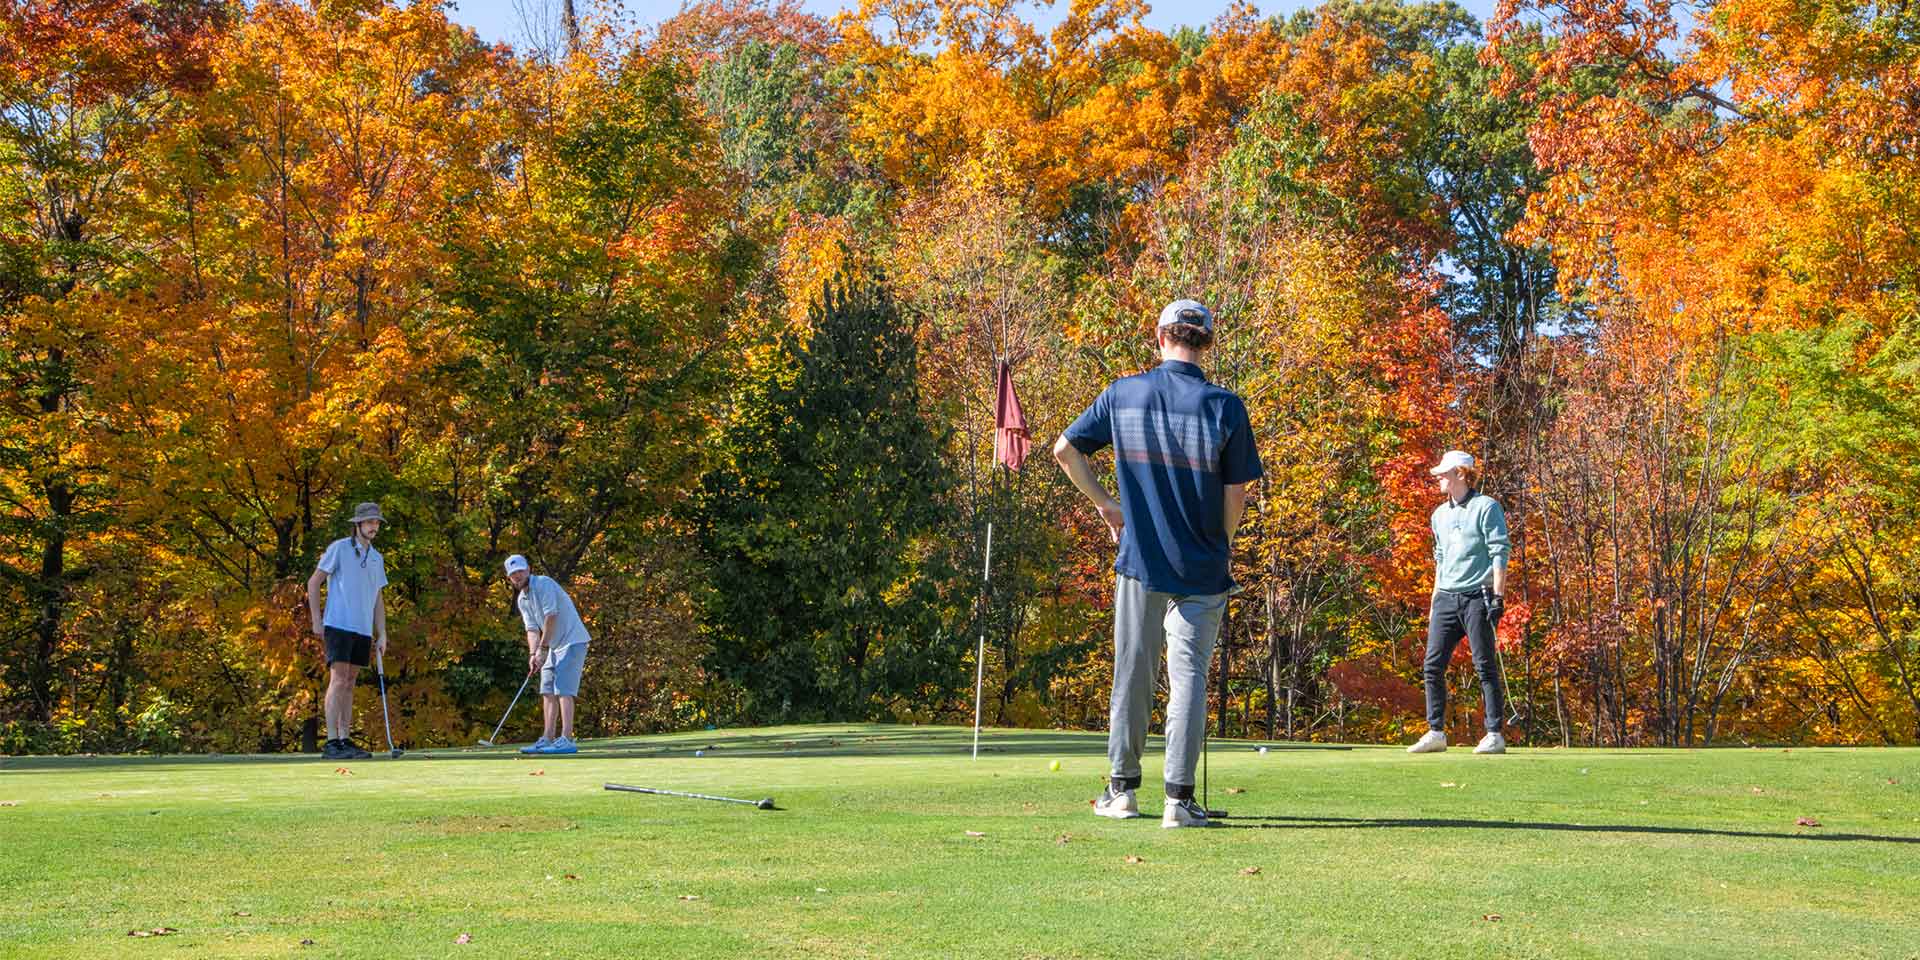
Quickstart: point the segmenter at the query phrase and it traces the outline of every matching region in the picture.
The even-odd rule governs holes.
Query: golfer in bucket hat
[[[323,553],[306,586],[312,633],[322,640],[329,681],[323,706],[329,735],[322,754],[329,759],[364,759],[371,755],[351,740],[354,688],[360,669],[370,664],[376,650],[383,655],[388,641],[383,589],[388,582],[381,553],[372,545],[384,521],[378,504],[363,501],[350,517],[351,535],[332,542]],[[321,604],[321,588],[325,585],[325,605]]]

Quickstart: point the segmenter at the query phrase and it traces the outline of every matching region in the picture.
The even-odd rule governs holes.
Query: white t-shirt
[[[388,583],[382,555],[370,543],[363,551],[352,536],[334,541],[321,556],[316,569],[328,575],[323,625],[368,636],[373,636],[374,610],[379,591]]]
[[[529,578],[526,589],[519,594],[517,601],[526,629],[530,631],[542,631],[547,615],[558,614],[553,635],[544,638],[548,646],[554,650],[589,641],[590,637],[571,599],[551,577],[535,575]]]

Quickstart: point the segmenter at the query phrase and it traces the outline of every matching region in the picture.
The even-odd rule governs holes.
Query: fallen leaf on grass
[[[1230,787],[1225,790],[1230,795],[1242,794],[1246,792],[1245,788]]]
[[[1795,825],[1803,827],[1819,827],[1823,825],[1815,818],[1811,817],[1801,817],[1796,819]]]
[[[563,876],[564,880],[577,881],[579,878],[576,874],[568,873]]]
[[[13,807],[17,806],[17,802],[13,801],[0,801],[0,807]]]
[[[165,927],[158,927],[150,929],[138,929],[129,931],[128,936],[133,937],[147,937],[166,936],[174,934],[178,932],[177,928]]]
[[[543,769],[533,771],[528,774],[530,776],[543,776],[545,772]]]
[[[463,932],[454,939],[454,943],[459,944],[466,944],[470,943],[472,939],[470,934]]]
[[[815,890],[816,893],[827,893],[829,889],[822,887],[816,887]]]
[[[344,767],[336,768],[336,774],[343,776],[355,776],[350,769]]]
[[[1055,843],[1058,845],[1065,845],[1073,840],[1072,834],[1063,833],[1055,838]]]
[[[315,941],[309,938],[300,940],[300,945],[305,946],[309,946],[314,945]]]
[[[697,901],[701,899],[700,895],[685,894],[678,897],[679,900],[684,901]]]
[[[1239,872],[1243,875],[1252,876],[1259,875],[1261,871],[1261,868],[1257,866],[1250,866],[1243,869]]]
[[[248,911],[235,911],[232,915],[236,917],[249,917],[253,915]]]
[[[1886,782],[1890,785],[1897,785],[1900,781],[1896,778],[1889,778]],[[3,803],[5,804],[0,804],[0,806],[12,806],[12,803]]]
[[[1438,785],[1442,788],[1454,788],[1459,786],[1459,784],[1452,782],[1443,782]]]
[[[1490,914],[1483,915],[1482,919],[1491,922],[1499,922],[1503,917],[1499,914],[1490,913]]]
[[[1136,855],[1127,855],[1122,862],[1129,864],[1139,864],[1144,863],[1144,859]]]
[[[975,838],[980,838],[986,835],[982,832],[969,830],[965,832],[965,836]]]
[[[1752,794],[1759,795],[1763,793],[1763,789],[1757,786],[1751,788]]]

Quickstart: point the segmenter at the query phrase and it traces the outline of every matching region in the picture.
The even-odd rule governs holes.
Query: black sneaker
[[[339,749],[341,753],[341,758],[350,760],[367,759],[371,757],[371,753],[360,747],[349,738],[339,742]]]
[[[347,759],[348,755],[342,751],[339,740],[329,739],[325,743],[321,752],[323,758],[332,760]]]
[[[1162,828],[1207,827],[1211,825],[1206,810],[1192,798],[1178,800],[1169,800],[1165,806],[1162,822]]]

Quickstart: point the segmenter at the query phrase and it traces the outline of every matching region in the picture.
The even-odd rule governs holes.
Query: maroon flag
[[[1009,361],[1002,359],[998,364],[996,373],[997,389],[995,408],[995,459],[1013,470],[1020,470],[1032,444],[1026,420],[1011,382]]]

